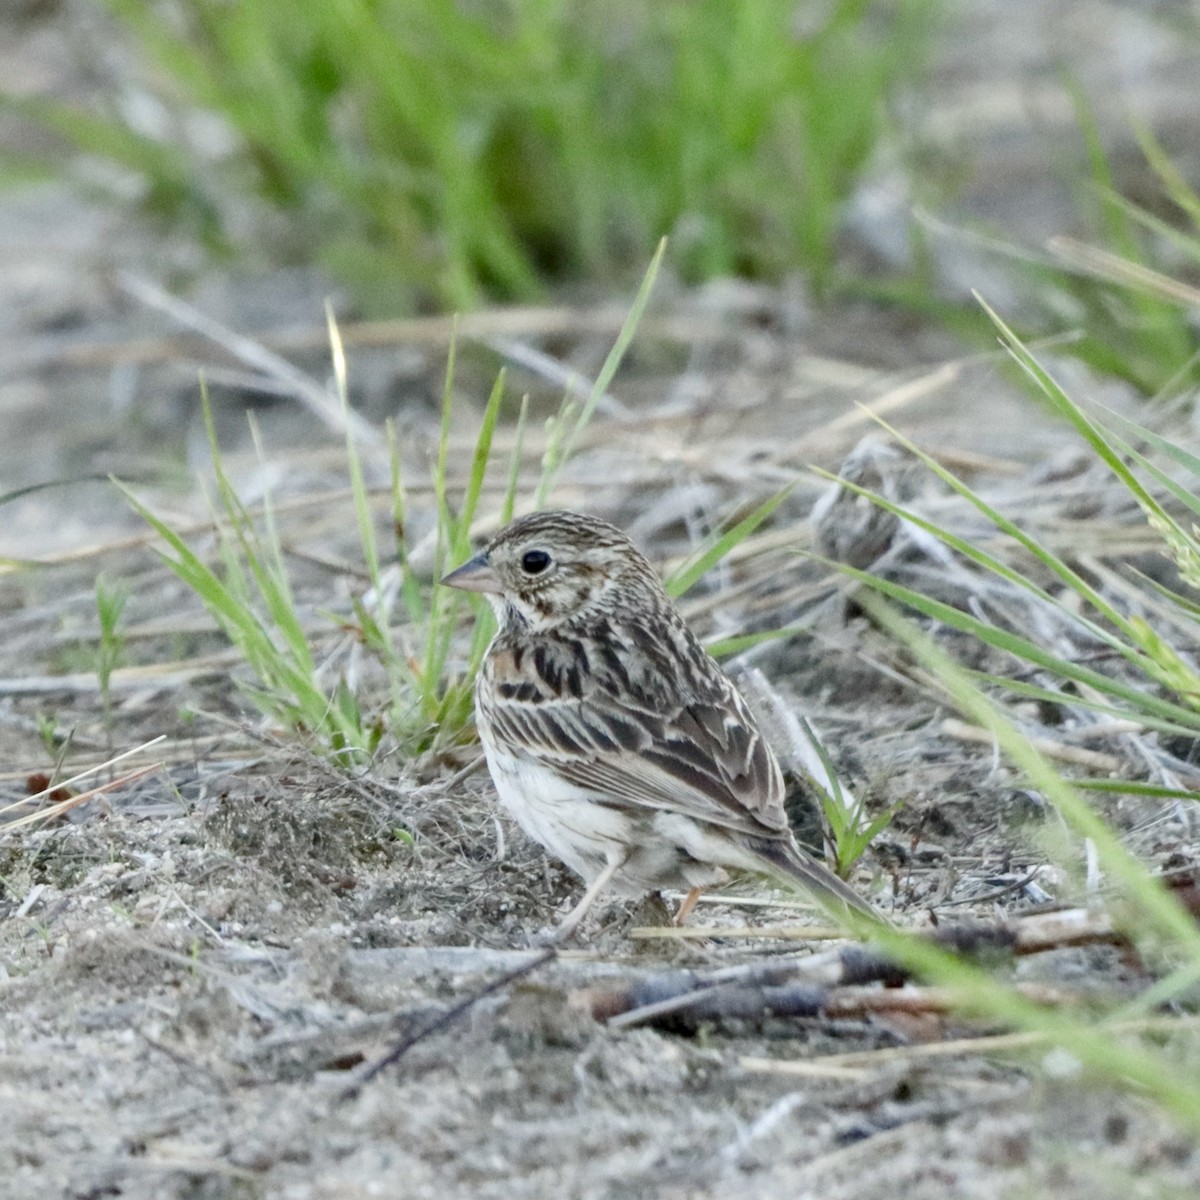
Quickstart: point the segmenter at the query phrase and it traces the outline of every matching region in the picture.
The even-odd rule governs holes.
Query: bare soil
[[[153,760],[160,768],[40,827],[0,832],[0,1197],[339,1200],[373,1197],[937,1198],[1193,1196],[1200,1193],[1200,1147],[1135,1095],[1109,1089],[1056,1051],[932,1056],[923,1047],[984,1029],[931,1016],[842,1019],[759,1016],[614,1030],[588,1011],[587,990],[614,980],[812,952],[824,943],[641,937],[664,920],[663,906],[600,905],[574,949],[476,1004],[349,1097],[345,1090],[390,1046],[529,959],[531,943],[572,904],[579,887],[501,814],[470,747],[410,763],[395,749],[350,778],[254,711],[241,687],[249,677],[202,608],[157,558],[154,538],[103,476],[115,471],[200,547],[212,548],[197,474],[211,482],[196,393],[197,366],[209,369],[228,471],[249,504],[271,494],[300,605],[322,656],[342,671],[353,654],[333,621],[364,588],[341,438],[208,341],[177,342],[178,323],[129,297],[118,271],[179,280],[195,308],[272,347],[320,383],[328,372],[320,305],[333,286],[316,272],[215,267],[111,205],[42,183],[0,194],[0,470],[9,487],[68,480],[5,505],[0,590],[0,795],[8,802],[161,734],[167,740],[101,777]],[[882,404],[893,421],[1062,546],[1158,570],[1144,524],[994,356],[964,350],[943,333],[867,305],[815,311],[794,290],[717,285],[692,294],[665,282],[614,394],[621,407],[598,416],[554,497],[621,522],[666,568],[715,522],[800,479],[771,526],[688,597],[684,611],[710,639],[803,618],[805,633],[749,651],[734,669],[755,668],[824,734],[842,779],[894,819],[857,871],[856,882],[903,923],[1004,918],[1084,895],[1084,862],[1051,863],[1056,816],[1003,762],[944,723],[954,713],[811,560],[811,507],[825,486],[804,467],[836,469],[870,426],[857,402]],[[1046,163],[1071,132],[1046,80],[1063,55],[1108,103],[1117,77],[1186,156],[1200,147],[1172,116],[1194,77],[1195,51],[1139,5],[980,5],[949,33],[923,118],[952,144],[982,144],[960,204],[1033,238],[1069,230],[1074,197]],[[402,324],[381,344],[357,345],[348,319],[354,405],[370,422],[397,421],[409,480],[428,477],[449,326]],[[88,93],[78,49],[91,26],[82,6],[51,4],[0,15],[0,58],[15,92]],[[586,376],[597,369],[623,312],[620,298],[508,315],[511,334]],[[1193,807],[1120,798],[1103,810],[1148,863],[1176,869],[1200,862],[1200,822]],[[1051,952],[1010,968],[1021,979],[1119,995],[1143,982],[1136,964],[1104,946]],[[740,880],[697,912],[699,928],[818,920],[758,881]],[[479,410],[501,357],[469,335],[461,350],[451,474],[464,479]],[[1147,747],[1119,733],[1090,739],[1069,711],[1016,714],[1059,745],[1108,757],[1111,774],[1145,775]],[[104,705],[95,669],[95,573],[128,585],[125,659]],[[946,285],[1010,287],[1010,277],[952,241],[937,252]],[[962,579],[910,545],[891,566],[965,604]],[[940,490],[916,483],[917,501],[973,538],[990,533]],[[557,388],[514,367],[513,395],[529,390],[537,415],[553,410]],[[1153,745],[1155,760],[1194,781],[1197,747]],[[1062,362],[1063,373],[1122,408],[1139,400]],[[820,842],[812,799],[797,791],[793,815],[801,838]],[[364,451],[385,527],[387,455]],[[855,252],[888,258],[888,239],[858,222]],[[431,497],[416,487],[410,521],[417,538],[432,525]],[[980,651],[942,632],[959,656],[988,666]],[[525,448],[527,485],[542,448],[536,431]],[[1112,53],[1120,40],[1142,53],[1138,70]],[[761,1060],[811,1065],[803,1076],[765,1068]],[[247,408],[262,429],[261,459],[246,429]]]

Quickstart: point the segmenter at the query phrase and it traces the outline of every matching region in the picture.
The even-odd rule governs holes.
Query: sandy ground
[[[142,523],[109,484],[82,477],[118,472],[176,525],[205,519],[192,471],[207,472],[196,385],[197,365],[209,366],[228,470],[249,502],[271,491],[301,606],[329,655],[337,646],[323,611],[347,614],[360,559],[339,439],[289,398],[265,395],[210,345],[165,343],[179,326],[131,297],[120,271],[180,287],[198,310],[273,345],[320,382],[327,372],[320,308],[332,285],[315,273],[216,268],[107,205],[46,184],[0,192],[0,470],[8,486],[72,480],[5,506],[0,552],[43,564],[0,575],[0,741],[4,796],[18,800],[35,772],[74,771],[162,733],[161,769],[40,829],[0,836],[0,1197],[352,1200],[368,1197],[930,1197],[1186,1197],[1200,1192],[1200,1151],[1145,1103],[1110,1090],[1054,1051],[933,1058],[923,1046],[971,1029],[935,1020],[741,1017],[618,1030],[596,1019],[588,998],[617,981],[798,953],[793,943],[715,938],[669,942],[634,935],[663,919],[654,906],[601,905],[576,948],[477,1005],[349,1098],[345,1089],[390,1045],[530,958],[529,942],[573,903],[578,886],[499,814],[468,749],[407,768],[394,753],[350,781],[254,714],[237,687],[242,673],[203,609],[161,564]],[[731,507],[766,497],[810,462],[834,470],[867,428],[856,401],[886,401],[893,418],[1002,499],[1043,498],[1029,510],[1068,540],[1087,537],[1091,516],[1128,522],[1135,555],[1141,526],[1070,463],[1073,446],[992,355],[966,352],[944,334],[864,305],[819,313],[793,291],[722,285],[688,294],[666,282],[615,393],[624,410],[596,419],[556,498],[618,519],[665,566]],[[1073,901],[1079,881],[1048,862],[1046,805],[986,749],[949,736],[939,700],[905,675],[894,648],[831,596],[826,575],[793,554],[812,544],[808,513],[822,485],[805,475],[753,558],[723,565],[685,607],[698,630],[712,638],[815,612],[810,634],[745,659],[826,734],[838,770],[875,810],[898,804],[898,816],[859,869],[857,883],[905,921],[1020,915],[1043,897],[1021,883],[1035,871],[1048,896]],[[1186,165],[1200,153],[1184,102],[1198,51],[1171,32],[1172,5],[1029,3],[959,12],[916,119],[969,165],[956,212],[1033,243],[1071,229],[1075,186],[1054,163],[1074,135],[1057,74],[1063,59],[1093,92],[1120,151],[1126,101],[1151,121]],[[446,332],[405,327],[384,347],[350,349],[353,402],[370,421],[397,418],[412,479],[434,447]],[[78,64],[91,22],[83,5],[0,13],[0,58],[13,91],[86,95],[96,80]],[[514,333],[580,372],[594,372],[612,340],[614,304],[524,314]],[[1200,827],[1190,809],[1113,800],[1106,812],[1150,862],[1195,864]],[[1022,980],[1119,990],[1138,985],[1139,972],[1109,946],[1043,954],[1012,969]],[[129,586],[126,658],[106,713],[92,667],[98,568]],[[752,880],[700,908],[699,927],[816,919]],[[883,167],[856,207],[852,251],[887,259],[904,253],[888,214],[903,200]],[[974,286],[1015,304],[1013,271],[949,234],[935,244],[946,288]],[[459,479],[498,355],[475,339],[463,347],[453,461]],[[556,389],[517,369],[512,390],[549,412]],[[1122,406],[1135,398],[1061,363],[1069,379]],[[793,814],[802,837],[818,830],[811,800],[798,795]],[[247,407],[263,428],[265,462],[249,447]],[[1133,772],[1127,744],[1091,746]],[[386,458],[366,452],[369,479],[386,483]],[[826,1064],[803,1076],[762,1062]]]

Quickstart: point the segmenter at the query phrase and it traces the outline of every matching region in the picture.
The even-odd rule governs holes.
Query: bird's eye
[[[529,575],[537,575],[544,571],[551,563],[551,557],[547,552],[537,549],[526,551],[522,558],[521,565],[524,572]]]

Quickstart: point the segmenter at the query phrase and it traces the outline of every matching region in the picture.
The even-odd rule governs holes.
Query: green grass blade
[[[991,733],[1007,756],[1060,813],[1079,836],[1092,839],[1104,869],[1121,885],[1128,901],[1140,912],[1147,923],[1174,946],[1194,957],[1200,957],[1200,930],[1187,912],[1121,843],[1115,833],[1020,732],[1007,716],[974,685],[965,672],[927,636],[901,617],[891,605],[869,594],[859,598],[871,615],[933,673],[962,711]]]
[[[737,655],[765,642],[792,637],[808,630],[802,626],[791,626],[762,631],[720,639],[706,644],[707,651],[715,658],[724,658]]]
[[[1191,790],[1147,783],[1142,781],[1097,778],[1093,779],[1073,779],[1072,785],[1081,790],[1126,795],[1133,795],[1165,800],[1179,800],[1195,803],[1200,800],[1200,793]]]
[[[471,547],[470,530],[476,514],[491,456],[494,433],[505,389],[506,373],[502,368],[496,379],[486,404],[477,438],[463,503],[456,525],[453,549],[455,563],[467,557]]]
[[[876,936],[887,952],[921,976],[949,990],[954,1005],[964,1013],[996,1021],[1043,1037],[1049,1044],[1060,1046],[1079,1062],[1119,1084],[1136,1089],[1189,1128],[1200,1130],[1200,1090],[1193,1075],[1182,1072],[1168,1049],[1165,1053],[1158,1048],[1159,1038],[1145,1045],[1128,1046],[1122,1038],[1133,1036],[1114,1021],[1100,1021],[1090,1015],[1055,1011],[1024,997],[997,981],[991,974],[926,941],[886,929]]]
[[[547,457],[535,494],[535,508],[542,507],[553,487],[563,466],[573,453],[580,437],[590,421],[601,397],[605,395],[632,341],[647,306],[666,251],[667,239],[662,238],[641,283],[632,305],[613,345],[593,383],[585,402],[567,428],[561,430],[559,440],[553,445],[553,454],[548,444]],[[566,424],[566,404],[562,424]]]
[[[522,462],[524,438],[530,397],[526,393],[521,399],[514,434],[514,446],[509,466],[509,471],[502,503],[500,520],[502,526],[508,524],[513,518],[519,485]]]
[[[401,574],[401,598],[410,623],[423,626],[429,613],[419,581],[410,564],[408,552],[407,508],[405,487],[394,423],[390,419],[386,426],[391,475],[392,516],[395,551]]]
[[[1011,356],[1057,411],[1065,417],[1084,438],[1096,454],[1143,507],[1150,511],[1159,509],[1156,501],[1124,463],[1118,453],[1110,444],[1100,428],[1092,422],[1027,348],[1021,340],[990,306],[977,295],[977,300],[1000,331],[1003,343]]]
[[[1100,702],[1083,693],[1070,695],[1029,682],[987,672],[964,668],[970,678],[979,684],[997,688],[1011,694],[1057,706],[1079,708],[1118,720],[1135,720],[1146,727],[1168,735],[1193,738],[1200,734],[1200,715],[1187,709],[1193,723],[1187,724],[1166,720],[1141,708],[1136,709]]]
[[[1136,640],[1133,630],[1122,614],[1082,577],[1051,551],[988,503],[965,483],[876,414],[871,414],[876,422],[892,437],[918,458],[948,486],[972,505],[1001,531],[1012,538],[1132,641]],[[913,521],[944,540],[943,531],[904,509],[896,509],[898,515]],[[956,548],[982,563],[981,554],[959,538]],[[1091,625],[1092,632],[1115,646],[1121,645],[1098,626]],[[995,563],[1006,577],[1010,574],[1008,567]],[[1020,577],[1014,575],[1009,582],[1020,583]],[[881,496],[876,502],[891,507]],[[1051,603],[1058,604],[1044,592]],[[843,486],[854,487],[843,481]],[[989,564],[989,571],[996,568]]]
[[[574,450],[578,438],[590,422],[600,398],[605,395],[632,342],[647,307],[667,249],[667,237],[662,237],[647,269],[624,322],[611,349],[595,379],[574,426],[566,439],[562,453],[563,461],[569,459]]]
[[[794,489],[795,484],[790,484],[761,504],[748,515],[723,533],[715,537],[675,571],[665,583],[668,594],[675,598],[682,596],[713,566],[744,541],[765,521],[769,518]]]
[[[1133,128],[1144,156],[1177,206],[1185,213],[1196,227],[1200,229],[1200,198],[1173,162],[1153,133],[1143,122],[1134,120]],[[1194,256],[1200,251],[1200,244],[1193,240],[1190,247]]]
[[[1030,640],[988,624],[970,614],[896,583],[841,564],[828,563],[834,568],[893,599],[913,608],[931,618],[959,631],[969,633],[990,645],[1019,659],[1044,668],[1056,675],[1088,686],[1126,702],[1136,711],[1188,725],[1195,720],[1195,714],[1185,707],[1161,699],[1141,689],[1123,683],[1084,666],[1056,656]]]
[[[359,536],[369,579],[377,594],[381,591],[380,559],[367,489],[357,445],[350,423],[347,418],[345,442],[352,496]],[[343,419],[350,416],[347,367],[344,346],[331,302],[327,300],[325,305],[327,327],[334,373],[335,386]]]

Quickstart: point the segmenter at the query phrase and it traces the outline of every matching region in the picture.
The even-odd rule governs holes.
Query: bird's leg
[[[604,867],[587,888],[581,899],[553,932],[552,940],[557,943],[564,942],[572,937],[584,917],[620,868],[624,866],[630,855],[630,850],[615,850],[609,853]]]
[[[687,895],[681,902],[672,922],[675,927],[680,927],[684,926],[694,909],[703,890],[703,887],[694,886],[689,891]]]

